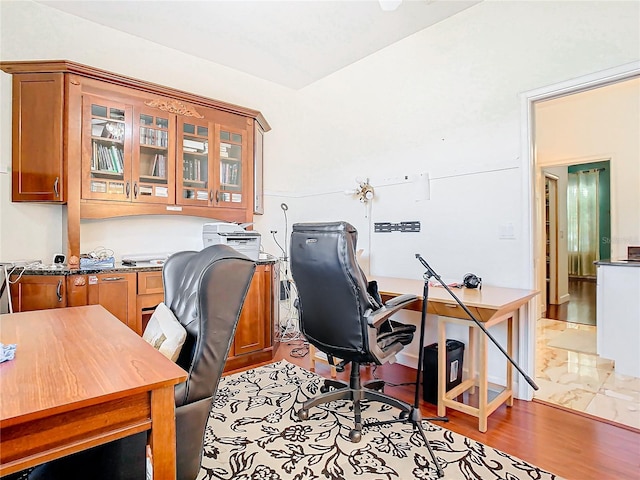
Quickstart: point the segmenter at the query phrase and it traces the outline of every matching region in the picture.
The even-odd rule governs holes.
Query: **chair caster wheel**
[[[409,418],[410,412],[408,411],[401,411],[399,415],[399,419],[400,419],[404,420]]]
[[[362,435],[361,431],[353,429],[353,430],[350,431],[349,436],[350,439],[352,443],[357,443],[361,441]]]
[[[298,418],[302,421],[308,420],[309,416],[309,411],[305,409],[300,409],[298,412]]]
[[[320,388],[320,392],[323,393],[323,394],[328,392],[329,391],[329,387],[325,385],[322,385]]]

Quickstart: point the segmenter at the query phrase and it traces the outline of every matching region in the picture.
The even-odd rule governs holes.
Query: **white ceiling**
[[[299,89],[408,36],[476,4],[482,0],[404,0],[395,11],[383,11],[378,0],[295,0],[273,1],[269,0],[191,1],[148,1],[115,0],[77,1],[40,0],[41,3],[68,13],[255,76],[294,89]],[[394,0],[380,0],[385,4]]]

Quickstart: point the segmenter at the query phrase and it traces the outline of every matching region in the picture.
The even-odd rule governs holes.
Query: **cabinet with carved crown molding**
[[[262,159],[255,156],[255,131],[267,132],[270,128],[261,112],[68,61],[18,61],[0,63],[0,69],[13,76],[13,201],[55,202],[65,204],[67,258],[72,260],[80,255],[80,223],[82,219],[96,219],[135,215],[187,215],[243,223],[253,220],[255,193],[255,164],[260,170]]]

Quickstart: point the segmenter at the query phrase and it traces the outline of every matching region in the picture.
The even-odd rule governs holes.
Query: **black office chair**
[[[187,381],[175,386],[177,480],[194,480],[200,471],[205,429],[215,393],[222,374],[244,301],[255,270],[255,263],[227,245],[213,245],[199,252],[187,251],[173,254],[163,266],[164,301],[187,331],[187,337],[176,363],[188,372]],[[47,463],[19,478],[55,480],[95,479],[114,480],[141,480],[145,479],[146,463],[145,453],[146,436],[145,432]]]
[[[352,442],[360,441],[363,427],[360,402],[364,400],[378,401],[392,406],[401,410],[401,415],[407,416],[411,410],[411,405],[382,393],[383,382],[376,381],[361,385],[360,365],[371,363],[380,365],[394,360],[397,353],[412,340],[415,327],[390,320],[390,316],[416,299],[415,295],[402,295],[383,304],[377,291],[375,283],[369,283],[357,262],[356,255],[357,230],[347,222],[326,223],[299,223],[293,225],[291,237],[291,271],[298,293],[301,331],[309,342],[329,357],[342,359],[341,367],[351,362],[350,383],[327,379],[321,390],[322,394],[304,403],[298,414],[301,421],[308,418],[310,409],[324,403],[345,399],[353,401],[354,426],[349,435]]]

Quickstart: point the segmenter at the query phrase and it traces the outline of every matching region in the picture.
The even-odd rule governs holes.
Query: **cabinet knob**
[[[134,194],[134,199],[137,199],[138,191],[138,189],[137,182],[134,182],[134,186],[133,190]]]
[[[56,177],[55,181],[54,182],[54,193],[55,197],[59,197],[59,177]]]
[[[62,280],[59,280],[57,286],[56,293],[58,301],[58,302],[62,302]]]
[[[125,193],[126,191],[126,198],[129,198],[130,194],[130,183],[128,180],[126,183]]]

